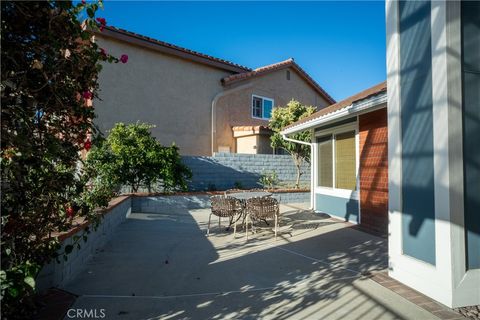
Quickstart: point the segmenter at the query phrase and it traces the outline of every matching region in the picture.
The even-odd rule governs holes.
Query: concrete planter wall
[[[196,193],[190,193],[179,195],[162,195],[140,196],[136,196],[132,198],[132,212],[162,212],[166,204],[171,208],[171,203],[174,202],[181,208],[210,208],[210,202],[209,197],[213,195],[222,194],[224,192],[211,192],[207,193],[201,192]],[[304,203],[310,201],[310,191],[300,191],[284,192],[282,191],[273,193],[273,197],[280,201],[280,203]]]
[[[80,250],[75,246],[73,250],[68,256],[66,261],[60,256],[60,263],[53,261],[44,267],[37,278],[37,291],[42,292],[52,287],[61,287],[64,285],[80,272],[92,255],[108,241],[118,225],[125,221],[131,210],[131,196],[115,198],[113,204],[104,212],[104,216],[96,230],[92,230],[88,235],[88,241],[80,240]],[[73,244],[75,236],[82,236],[85,226],[75,228],[70,232],[59,237],[63,241],[62,247],[59,252],[64,252],[64,248],[68,245]]]

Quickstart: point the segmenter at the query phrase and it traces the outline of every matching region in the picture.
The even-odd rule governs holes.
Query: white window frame
[[[264,106],[263,105],[264,100],[267,100],[272,102],[272,111],[274,107],[274,99],[258,95],[252,95],[250,109],[251,107],[251,114],[252,118],[264,120],[269,120],[272,118],[267,118],[263,117],[264,112],[263,111]],[[253,102],[254,98],[262,99],[261,111],[262,117],[260,117],[254,116],[253,111]]]
[[[315,159],[314,164],[315,178],[315,193],[350,199],[359,200],[359,190],[360,186],[359,169],[359,139],[358,120],[354,123],[348,124],[315,132],[315,153],[314,155]],[[336,135],[338,134],[355,131],[355,148],[356,162],[355,166],[356,184],[356,190],[341,189],[335,187],[336,169],[335,161]],[[332,135],[332,178],[333,180],[332,187],[324,187],[318,185],[318,144],[316,139],[328,135]]]

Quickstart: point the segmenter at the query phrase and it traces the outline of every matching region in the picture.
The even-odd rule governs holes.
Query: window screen
[[[335,188],[341,189],[356,190],[356,161],[355,138],[355,131],[337,134],[335,140]]]
[[[253,97],[252,102],[252,113],[253,117],[256,117],[261,118],[262,116],[262,99],[257,97]]]
[[[333,187],[333,170],[332,147],[332,137],[330,136],[317,139],[318,145],[318,186],[325,187]]]

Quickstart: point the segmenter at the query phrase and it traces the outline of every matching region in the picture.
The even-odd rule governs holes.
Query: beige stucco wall
[[[100,88],[99,97],[104,100],[94,100],[97,117],[95,122],[104,133],[113,127],[116,122],[133,123],[139,121],[156,125],[152,132],[165,146],[175,142],[180,148],[180,153],[186,155],[211,155],[211,101],[217,93],[223,90],[220,79],[232,73],[226,71],[186,60],[108,38],[101,38],[97,37],[97,42],[110,53],[116,56],[128,53],[129,59],[127,64],[105,64],[99,78]]]
[[[262,154],[273,154],[273,150],[270,144],[271,143],[270,139],[270,135],[259,135],[257,139],[257,153]]]
[[[257,136],[255,135],[249,135],[251,136],[246,136],[238,137],[236,146],[237,152],[238,153],[256,154],[257,152]]]
[[[274,99],[274,106],[284,106],[292,99],[297,100],[304,104],[316,106],[322,108],[329,105],[325,99],[293,69],[289,67],[290,75],[290,80],[287,80],[286,75],[287,69],[276,71],[250,80],[242,81],[234,85],[225,88],[226,90],[250,83],[251,86],[224,96],[218,100],[216,120],[217,136],[214,146],[216,151],[217,146],[230,146],[232,152],[240,152],[240,150],[236,150],[236,143],[232,131],[232,126],[260,125],[267,126],[269,121],[253,118],[251,109],[252,99],[252,95],[257,95],[269,98]],[[268,149],[269,143],[264,136],[260,144],[268,147],[262,147],[263,153],[271,153]]]

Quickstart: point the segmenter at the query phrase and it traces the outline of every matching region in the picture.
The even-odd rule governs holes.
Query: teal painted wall
[[[402,243],[403,253],[431,264],[435,265],[435,215],[434,192],[433,148],[432,70],[431,45],[431,3],[427,1],[400,1],[399,5],[400,29],[400,89],[402,144]]]
[[[349,199],[327,195],[316,193],[315,195],[316,199],[315,210],[321,212],[355,223],[359,223],[359,204],[358,200]]]
[[[463,135],[464,141],[463,145],[464,155],[464,184],[465,222],[467,257],[467,268],[470,269],[480,268],[480,149],[478,145],[480,134],[480,2],[472,1],[463,1],[461,5],[462,15],[462,40],[463,108]]]

